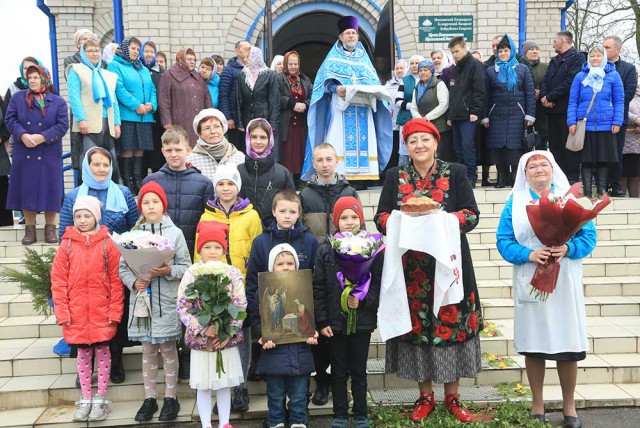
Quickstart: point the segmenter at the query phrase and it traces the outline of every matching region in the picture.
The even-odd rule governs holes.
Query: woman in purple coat
[[[27,71],[28,89],[18,92],[12,97],[8,107],[5,122],[13,137],[14,143],[11,172],[7,203],[7,208],[24,211],[25,223],[25,235],[22,241],[23,246],[36,243],[36,212],[45,212],[45,242],[50,243],[57,243],[57,236],[54,223],[56,213],[60,212],[62,200],[62,185],[60,177],[62,164],[62,140],[69,127],[67,104],[62,97],[57,96],[48,71],[43,66],[30,66]]]

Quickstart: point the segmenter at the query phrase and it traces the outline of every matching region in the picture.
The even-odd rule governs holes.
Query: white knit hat
[[[193,128],[195,133],[199,135],[198,130],[198,124],[204,119],[212,117],[216,117],[221,123],[223,128],[223,132],[226,134],[228,127],[228,122],[224,114],[219,110],[211,108],[201,110],[194,118],[193,121]]]
[[[268,262],[269,272],[273,272],[276,257],[282,252],[286,252],[291,253],[293,257],[295,262],[295,266],[296,270],[299,269],[299,261],[296,250],[289,244],[283,243],[279,244],[272,248],[269,254],[269,260]]]
[[[234,183],[237,187],[239,192],[242,186],[242,182],[241,177],[235,165],[223,165],[219,165],[216,170],[212,178],[214,188],[214,192],[219,181],[224,179],[229,180]]]

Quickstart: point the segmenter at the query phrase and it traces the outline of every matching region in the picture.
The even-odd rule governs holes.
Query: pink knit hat
[[[79,210],[87,210],[93,215],[96,220],[96,225],[98,226],[100,222],[101,218],[101,212],[102,204],[96,197],[87,195],[78,196],[73,207],[73,213]]]

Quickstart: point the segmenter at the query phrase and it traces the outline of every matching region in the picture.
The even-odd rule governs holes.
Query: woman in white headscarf
[[[391,79],[385,83],[385,86],[389,92],[391,98],[395,100],[398,93],[399,86],[402,84],[403,77],[409,73],[408,61],[404,59],[400,59],[395,63],[394,73]],[[396,104],[391,105],[393,132],[393,146],[390,159],[386,169],[389,169],[398,166],[400,139],[400,127],[397,123],[398,108]]]
[[[424,57],[420,55],[412,55],[409,60],[409,68],[400,82],[397,91],[395,99],[395,108],[397,112],[393,123],[397,125],[399,130],[399,146],[398,150],[399,156],[398,166],[406,165],[409,161],[409,153],[407,149],[406,144],[402,136],[402,126],[412,118],[411,110],[412,106],[413,91],[419,79],[418,70],[419,64],[424,61]]]
[[[283,71],[284,67],[283,61],[285,56],[281,55],[276,55],[273,59],[271,63],[270,68],[272,70],[277,74],[281,73]]]
[[[536,236],[527,215],[526,207],[532,199],[538,199],[544,191],[552,190],[557,194],[564,195],[570,186],[567,178],[549,151],[532,151],[522,156],[519,162],[515,183],[510,197],[503,208],[497,232],[497,248],[504,259],[514,265],[513,276],[514,302],[514,349],[524,357],[527,375],[533,394],[532,418],[545,421],[543,391],[546,360],[556,361],[558,374],[563,393],[564,427],[577,428],[583,426],[576,413],[574,397],[577,373],[577,361],[583,360],[589,347],[586,326],[586,314],[582,282],[582,259],[588,256],[596,246],[597,237],[594,222],[589,222],[564,245],[555,247],[545,247]],[[550,257],[557,258],[561,266],[555,290],[543,301],[531,293],[531,280],[538,264],[545,264]]]
[[[586,120],[586,129],[584,141],[584,147],[581,153],[583,189],[585,195],[591,197],[592,192],[591,185],[594,175],[598,196],[607,192],[608,163],[618,164],[616,137],[623,123],[624,115],[624,87],[621,79],[613,63],[607,61],[605,50],[601,45],[595,45],[589,52],[588,61],[583,64],[581,72],[576,75],[571,88],[567,112],[567,122],[570,134],[575,134],[578,121]]]
[[[244,131],[250,121],[257,118],[267,119],[273,130],[276,143],[273,152],[276,162],[281,161],[280,150],[279,128],[280,110],[280,90],[275,72],[267,67],[264,61],[262,50],[256,47],[251,47],[248,59],[244,68],[238,76],[238,86],[237,97],[239,118],[236,128]]]

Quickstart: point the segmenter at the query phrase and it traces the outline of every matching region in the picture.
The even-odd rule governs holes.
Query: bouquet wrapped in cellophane
[[[606,193],[594,202],[580,193],[582,183],[578,182],[571,186],[565,195],[557,195],[550,191],[542,192],[540,198],[531,202],[526,208],[528,218],[535,234],[542,244],[546,246],[562,246],[572,238],[585,224],[593,219],[611,202],[609,197]],[[555,290],[560,268],[558,260],[554,257],[549,257],[545,264],[539,264],[531,281],[532,288],[530,293],[544,301]]]
[[[146,231],[134,230],[120,235],[114,234],[113,238],[124,262],[134,275],[139,279],[148,282],[152,277],[150,273],[152,269],[161,267],[174,257],[175,251],[174,243],[165,237]],[[139,328],[141,319],[147,328],[151,314],[150,305],[150,298],[151,290],[148,286],[145,291],[139,291],[136,293],[133,312],[133,316],[138,319],[138,326]]]
[[[366,297],[371,283],[371,267],[375,258],[384,248],[381,234],[371,234],[365,231],[361,231],[356,234],[350,232],[338,233],[329,238],[334,254],[334,258],[341,269],[337,274],[337,278],[343,290],[341,297],[341,307],[347,318],[347,335],[356,333],[357,310],[348,307],[347,302],[349,295],[353,295],[361,301]]]
[[[241,330],[240,326],[232,325],[231,320],[244,320],[247,315],[245,310],[232,300],[230,288],[231,280],[228,275],[229,265],[220,261],[210,261],[205,263],[196,264],[189,268],[189,272],[193,274],[195,280],[185,288],[185,297],[191,305],[188,312],[197,316],[198,323],[205,329],[211,326],[220,343],[237,334]],[[216,372],[220,378],[224,368],[221,350],[217,349]]]

